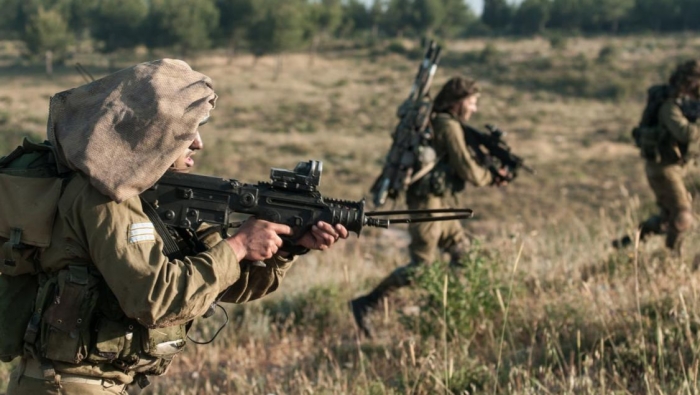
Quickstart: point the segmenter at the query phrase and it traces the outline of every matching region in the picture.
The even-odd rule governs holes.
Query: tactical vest
[[[465,181],[459,177],[449,164],[449,159],[443,154],[438,159],[434,145],[434,139],[430,141],[430,148],[432,152],[432,161],[434,163],[430,172],[409,187],[407,194],[420,198],[431,195],[443,197],[449,193],[454,195],[464,190],[466,185]],[[458,122],[456,118],[448,113],[451,118]],[[466,141],[467,145],[470,150],[469,141]]]
[[[53,273],[43,272],[40,262],[42,251],[49,246],[62,192],[73,173],[59,174],[51,146],[47,143],[36,144],[25,139],[24,144],[0,161],[0,360],[8,362],[17,357],[28,354],[40,361],[57,361],[75,364],[86,362],[112,365],[120,371],[137,373],[137,378],[164,373],[175,354],[181,352],[186,343],[186,324],[150,330],[124,315],[116,298],[107,286],[94,265],[71,265]],[[139,380],[139,384],[145,385],[148,380]]]
[[[665,164],[682,164],[697,157],[697,148],[685,143],[681,143],[674,138],[660,125],[659,114],[661,108],[665,101],[672,97],[673,91],[669,85],[656,85],[649,88],[647,92],[647,100],[640,123],[632,131],[632,136],[636,146],[640,149],[641,156],[650,161]],[[676,99],[675,103],[681,110],[684,116],[691,122],[696,122],[695,117],[688,112],[689,108],[684,100]]]

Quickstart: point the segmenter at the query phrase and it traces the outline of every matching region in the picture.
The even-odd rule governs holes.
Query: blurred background
[[[52,52],[53,62],[61,63],[78,54],[96,52],[107,54],[138,48],[142,50],[169,49],[182,56],[212,48],[226,48],[233,56],[237,50],[247,51],[257,56],[304,49],[315,52],[337,45],[336,40],[350,40],[358,46],[369,45],[379,39],[429,36],[444,39],[499,35],[522,36],[537,34],[622,34],[697,30],[700,26],[700,3],[695,0],[530,0],[518,1],[494,0],[275,0],[1,0],[0,37],[6,40],[17,40],[23,44],[20,52],[23,57],[44,57],[48,50]]]
[[[370,229],[327,252],[313,252],[299,259],[275,294],[253,303],[227,307],[232,320],[210,346],[189,346],[164,377],[156,378],[143,394],[680,394],[698,394],[699,347],[698,231],[691,232],[679,257],[667,253],[660,238],[634,249],[614,251],[610,240],[635,231],[637,222],[657,210],[630,132],[640,119],[648,86],[665,82],[676,64],[700,54],[700,0],[486,0],[482,2],[455,0],[0,0],[0,156],[20,144],[23,137],[44,140],[49,96],[136,63],[167,57],[186,59],[194,69],[211,76],[220,99],[209,123],[202,127],[205,148],[197,157],[197,172],[253,182],[268,180],[270,167],[293,168],[297,162],[312,159],[325,161],[320,191],[329,197],[362,200],[380,171],[397,121],[396,109],[407,96],[428,37],[443,45],[443,55],[432,90],[433,96],[447,79],[457,74],[478,79],[483,91],[472,126],[494,123],[507,132],[505,139],[537,174],[523,174],[505,188],[466,188],[456,204],[474,209],[476,218],[463,222],[473,245],[466,269],[456,272],[437,262],[420,274],[415,287],[401,290],[372,315],[377,338],[359,340],[347,304],[407,260],[407,228]],[[223,322],[221,315],[196,322],[191,335],[206,340]],[[700,175],[694,166],[686,179],[692,195],[698,195]],[[12,364],[0,364],[0,394],[5,390]],[[75,67],[79,62],[91,76],[81,74]]]

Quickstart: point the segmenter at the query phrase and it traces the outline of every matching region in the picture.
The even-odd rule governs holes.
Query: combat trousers
[[[66,374],[59,374],[55,377],[44,378],[43,373],[39,366],[38,362],[31,360],[25,360],[11,374],[7,391],[7,395],[127,395],[126,385],[115,383],[113,380]]]
[[[371,302],[376,303],[380,299],[395,290],[411,283],[411,275],[418,266],[427,263],[431,263],[440,258],[437,253],[449,252],[451,265],[459,266],[468,246],[468,240],[465,235],[463,228],[458,220],[452,221],[415,223],[409,225],[409,232],[411,239],[409,246],[410,262],[397,268],[376,287],[369,295]],[[445,202],[446,198],[434,196],[423,197],[419,198],[409,195],[407,200],[408,208],[413,210],[422,209],[434,209],[447,208],[450,206]]]
[[[417,223],[409,225],[409,231],[411,238],[409,249],[411,259],[408,264],[397,268],[384,279],[369,293],[351,301],[350,304],[356,324],[366,337],[371,337],[372,332],[370,323],[366,319],[368,311],[376,307],[382,299],[392,292],[400,288],[411,284],[414,271],[422,264],[428,264],[440,258],[436,253],[444,251],[450,253],[451,265],[460,266],[468,245],[468,241],[459,222],[455,221]],[[432,209],[447,208],[448,206],[441,197],[432,196],[419,198],[409,195],[407,201],[409,209]]]
[[[665,165],[647,161],[645,167],[648,182],[655,196],[660,210],[658,214],[651,217],[641,223],[640,228],[642,241],[652,234],[666,234],[666,247],[670,249],[679,249],[684,233],[692,227],[694,221],[692,211],[692,198],[685,186],[683,178],[686,170],[680,165],[676,164]]]

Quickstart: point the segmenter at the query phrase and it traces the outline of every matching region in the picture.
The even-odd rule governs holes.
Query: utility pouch
[[[163,358],[170,359],[176,354],[180,353],[184,348],[186,344],[186,329],[184,324],[160,328],[147,328],[143,327],[144,333],[142,346],[144,352],[148,355],[158,358]]]
[[[447,174],[445,166],[439,163],[429,174],[430,188],[431,193],[437,196],[443,196],[447,189]]]
[[[649,161],[656,162],[659,160],[659,151],[661,140],[661,130],[657,127],[645,127],[641,126],[639,127],[635,127],[632,131],[632,136],[636,145],[640,150],[641,156]]]
[[[408,188],[407,193],[413,196],[418,197],[425,197],[430,194],[432,189],[431,184],[431,177],[430,173],[420,178],[420,179],[415,182]]]
[[[90,352],[88,359],[90,362],[97,363],[112,362],[120,358],[126,351],[130,349],[129,344],[133,339],[133,325],[130,331],[127,325],[121,320],[115,320],[105,317],[100,317],[95,329],[95,342]]]
[[[0,274],[0,361],[4,362],[8,362],[17,357],[23,355],[24,335],[33,312],[38,286],[37,276],[27,274],[18,276],[9,276]]]
[[[49,303],[42,317],[41,336],[41,345],[42,355],[48,359],[76,364],[87,358],[91,335],[90,326],[98,297],[97,284],[98,278],[90,274],[87,266],[71,266],[58,272],[57,289]]]
[[[437,196],[443,196],[448,192],[456,193],[463,190],[465,186],[464,181],[457,177],[446,162],[439,162],[431,172],[429,176],[431,193]]]

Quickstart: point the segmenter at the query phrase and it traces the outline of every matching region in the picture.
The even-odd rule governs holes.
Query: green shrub
[[[404,55],[408,53],[409,49],[405,46],[403,42],[398,40],[393,40],[388,44],[387,49],[388,52],[393,53]]]
[[[617,47],[610,45],[606,45],[600,49],[597,59],[596,58],[597,63],[607,65],[611,65],[619,55],[619,51]]]
[[[573,68],[580,71],[587,71],[591,65],[591,63],[586,55],[582,53],[577,54],[572,60]]]
[[[562,34],[554,34],[549,37],[549,39],[550,47],[555,50],[564,50],[568,47],[569,39],[568,37]]]
[[[493,43],[489,43],[484,46],[483,50],[479,53],[479,61],[483,64],[491,64],[495,63],[499,60],[501,56],[500,52],[497,48]]]
[[[485,318],[494,317],[499,311],[499,305],[495,290],[500,289],[502,296],[506,294],[505,288],[494,275],[502,266],[498,259],[490,257],[477,244],[467,253],[462,262],[465,267],[455,268],[444,262],[437,262],[417,268],[413,274],[415,283],[419,293],[417,303],[420,309],[419,318],[403,315],[400,320],[405,327],[417,329],[421,336],[425,338],[442,334],[446,322],[448,338],[468,337],[475,333],[479,321]],[[445,279],[447,279],[447,305],[444,305]]]
[[[302,326],[315,331],[321,334],[326,328],[339,325],[340,318],[345,312],[344,299],[340,297],[338,288],[333,286],[317,286],[310,289],[308,292],[290,297],[286,297],[281,300],[265,301],[263,302],[265,314],[272,318],[273,323],[282,326],[292,324],[296,327]]]

